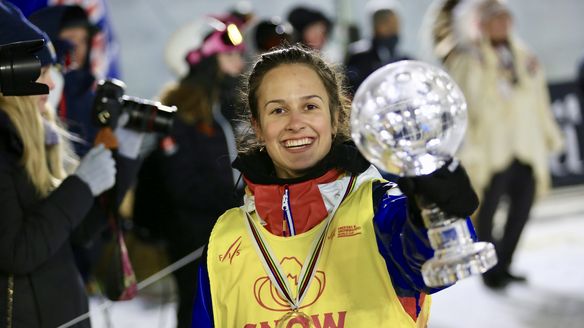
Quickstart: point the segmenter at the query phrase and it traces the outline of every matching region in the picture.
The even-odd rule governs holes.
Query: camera
[[[136,131],[145,132],[157,132],[165,134],[169,134],[173,124],[176,107],[163,105],[159,102],[128,96],[124,94],[126,86],[122,81],[115,79],[107,79],[99,81],[96,91],[93,108],[93,115],[95,123],[101,127],[109,127],[115,129],[122,114],[126,112],[129,120],[122,125],[125,127]]]
[[[44,46],[44,40],[38,39],[11,43],[0,46],[0,93],[5,96],[19,96],[49,94],[49,89],[47,85],[35,82],[40,75],[41,69],[41,65],[39,59],[33,54]]]

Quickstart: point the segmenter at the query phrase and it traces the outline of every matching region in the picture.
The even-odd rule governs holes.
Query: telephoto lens
[[[126,86],[123,81],[113,79],[99,81],[94,102],[94,117],[95,121],[98,126],[105,126],[116,127],[120,116],[123,112],[127,113],[129,118],[124,127],[137,131],[144,132],[156,132],[164,134],[169,134],[173,124],[176,111],[176,107],[163,105],[159,102],[152,101],[130,96],[124,95]]]
[[[148,132],[157,132],[165,134],[170,133],[174,119],[174,115],[176,111],[176,107],[165,106],[158,102],[127,96],[123,96],[123,108],[129,115],[129,119],[126,125],[126,127],[134,130]]]

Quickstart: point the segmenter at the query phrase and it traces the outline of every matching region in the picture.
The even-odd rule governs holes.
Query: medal
[[[318,263],[328,231],[335,213],[342,202],[350,192],[356,179],[352,175],[348,182],[344,196],[338,199],[313,242],[301,269],[296,290],[295,297],[293,297],[292,289],[286,275],[281,266],[274,253],[251,217],[248,211],[245,211],[245,219],[247,229],[255,249],[273,286],[277,289],[279,293],[290,306],[291,311],[285,314],[278,322],[277,327],[292,327],[295,323],[300,324],[304,327],[313,327],[311,319],[307,314],[298,311],[314,277]]]
[[[302,312],[296,311],[291,311],[287,313],[281,318],[277,321],[276,328],[282,328],[293,327],[294,324],[301,324],[303,328],[310,328],[314,327],[311,318],[306,314]]]

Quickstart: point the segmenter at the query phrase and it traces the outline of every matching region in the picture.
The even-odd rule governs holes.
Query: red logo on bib
[[[223,255],[219,255],[219,261],[222,262],[229,260],[230,265],[235,257],[240,255],[241,238],[243,238],[240,236],[231,244],[227,251]]]
[[[280,295],[277,289],[272,284],[268,276],[262,276],[255,281],[254,286],[254,295],[259,305],[265,309],[273,311],[286,312],[290,311],[290,307],[286,300]],[[321,296],[326,286],[326,274],[322,271],[316,271],[312,281],[300,309],[308,307],[314,304]],[[280,263],[284,272],[288,272],[288,277],[292,289],[297,290],[298,281],[302,265],[298,259],[294,257],[284,257]]]

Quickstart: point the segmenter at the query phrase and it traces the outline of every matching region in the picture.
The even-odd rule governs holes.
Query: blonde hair
[[[0,96],[0,108],[7,114],[15,128],[23,144],[23,154],[20,161],[32,183],[41,197],[46,197],[53,189],[57,187],[66,176],[68,172],[64,168],[65,157],[72,158],[69,144],[63,142],[62,134],[63,130],[57,126],[56,120],[53,112],[49,107],[39,110],[36,99],[32,96],[12,97]],[[43,123],[43,115],[48,124],[52,124],[58,132],[60,140],[57,144],[45,147],[45,129]],[[76,165],[76,160],[70,159],[71,169]]]
[[[79,163],[79,157],[75,154],[72,142],[84,142],[83,139],[67,131],[65,124],[57,117],[55,108],[46,103],[41,112],[41,116],[43,117],[45,124],[49,125],[56,133],[58,138],[58,143],[51,145],[45,145],[47,160],[50,170],[55,178],[62,180],[74,171],[77,167]]]

